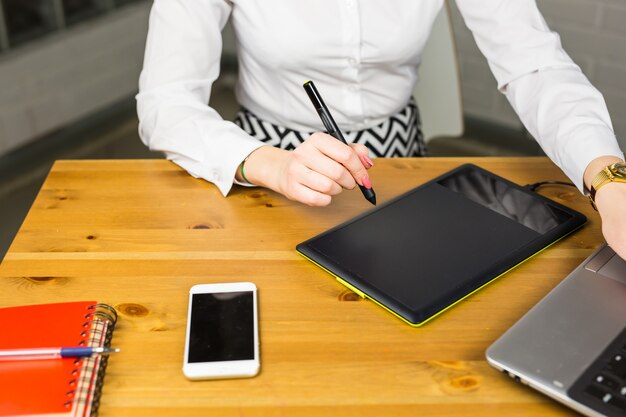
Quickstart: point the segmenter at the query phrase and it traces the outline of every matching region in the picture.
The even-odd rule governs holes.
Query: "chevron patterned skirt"
[[[427,153],[421,129],[421,122],[418,107],[412,98],[409,103],[401,110],[376,126],[364,130],[343,132],[344,137],[348,143],[358,143],[367,146],[370,152],[370,156],[381,157],[404,157],[425,156]],[[279,126],[260,119],[247,109],[243,108],[236,115],[234,122],[250,135],[255,138],[270,145],[283,149],[292,150],[309,137],[314,132],[302,132]]]

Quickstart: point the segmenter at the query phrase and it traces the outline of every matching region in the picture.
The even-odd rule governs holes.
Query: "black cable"
[[[567,186],[576,187],[573,183],[560,181],[541,181],[543,182],[539,182],[532,184],[528,184],[523,187],[530,189],[529,190],[534,192],[538,188],[545,185],[562,185]]]

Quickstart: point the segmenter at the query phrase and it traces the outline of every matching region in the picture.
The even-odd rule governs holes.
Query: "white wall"
[[[130,96],[137,90],[138,79],[142,64],[150,2],[139,2],[113,11],[109,14],[70,28],[59,33],[16,49],[0,56],[0,156],[39,137]]]
[[[538,0],[537,2],[551,28],[560,34],[564,48],[581,67],[592,83],[603,93],[612,118],[615,130],[622,147],[626,152],[626,0]],[[470,32],[465,26],[454,1],[450,1],[452,8],[452,20],[460,58],[464,110],[466,114],[516,128],[521,128],[521,124],[503,95],[496,90],[496,82],[491,73],[484,58],[476,46]]]

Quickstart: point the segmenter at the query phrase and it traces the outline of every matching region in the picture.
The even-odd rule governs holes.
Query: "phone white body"
[[[254,283],[247,282],[235,283],[211,284],[196,285],[190,288],[183,370],[184,375],[191,380],[208,379],[242,378],[255,376],[260,370],[258,323],[257,289]]]

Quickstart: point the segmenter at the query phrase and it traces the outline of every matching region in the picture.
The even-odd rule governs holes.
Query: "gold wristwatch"
[[[595,205],[595,196],[599,188],[610,182],[621,182],[626,183],[626,163],[622,162],[616,162],[604,168],[593,178],[589,192],[589,198],[594,209],[598,210]]]

